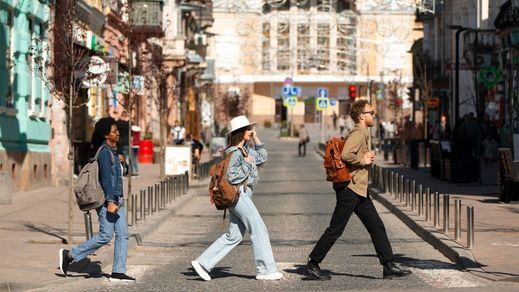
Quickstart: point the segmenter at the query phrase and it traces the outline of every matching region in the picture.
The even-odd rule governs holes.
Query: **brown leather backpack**
[[[323,165],[326,171],[327,180],[335,183],[348,181],[352,180],[348,166],[342,161],[341,156],[342,151],[344,147],[345,142],[345,138],[339,137],[332,137],[326,142],[326,146],[324,156],[324,160]]]
[[[232,152],[227,155],[225,159],[210,168],[210,173],[211,179],[209,185],[209,190],[211,203],[215,205],[218,210],[225,210],[229,207],[233,205],[238,201],[240,194],[240,186],[246,185],[247,181],[247,177],[242,184],[238,185],[234,185],[230,183],[227,178],[227,172],[231,157],[234,152]],[[225,212],[224,215],[225,218]]]

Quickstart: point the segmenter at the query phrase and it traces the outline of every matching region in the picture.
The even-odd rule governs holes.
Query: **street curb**
[[[367,188],[370,195],[379,202],[412,230],[416,234],[426,242],[439,251],[450,260],[458,265],[462,269],[469,272],[473,275],[494,281],[502,280],[503,278],[487,272],[482,269],[480,265],[469,250],[433,227],[423,223],[423,219],[409,211],[403,209],[405,204],[386,198],[385,193],[371,185]],[[316,147],[316,151],[322,158],[325,153]]]

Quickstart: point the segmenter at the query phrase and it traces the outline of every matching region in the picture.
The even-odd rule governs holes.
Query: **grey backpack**
[[[102,145],[97,151],[94,157],[90,159],[88,163],[83,167],[77,179],[74,189],[75,194],[80,210],[87,211],[98,208],[104,204],[105,200],[105,195],[100,183],[99,176],[98,156],[103,147],[107,147],[106,145]],[[112,161],[115,161],[111,152]]]

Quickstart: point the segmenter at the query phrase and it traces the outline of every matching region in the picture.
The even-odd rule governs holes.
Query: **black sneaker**
[[[409,270],[402,269],[395,265],[393,261],[389,261],[383,265],[383,278],[386,279],[391,279],[397,277],[404,277],[410,275],[412,272]]]
[[[112,273],[109,279],[109,281],[117,281],[130,282],[134,282],[137,280],[134,278],[129,276],[124,273]]]
[[[306,268],[306,273],[309,278],[315,280],[331,280],[331,276],[323,273],[318,264],[311,261],[308,261]]]
[[[72,258],[71,260],[68,255],[69,251],[67,249],[63,249],[63,248],[59,250],[59,267],[62,273],[66,276],[67,276],[68,268],[71,262],[72,262]]]

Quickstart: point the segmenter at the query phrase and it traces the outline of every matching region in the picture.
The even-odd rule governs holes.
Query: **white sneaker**
[[[211,279],[210,275],[206,272],[204,268],[199,264],[197,260],[191,261],[191,263],[193,268],[202,279],[206,281],[210,281]]]
[[[277,272],[273,273],[264,275],[257,275],[256,278],[258,280],[279,280],[283,278],[283,274],[279,272]]]

